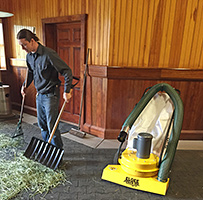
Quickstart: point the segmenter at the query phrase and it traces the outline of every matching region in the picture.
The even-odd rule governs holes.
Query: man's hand
[[[27,87],[23,86],[21,88],[21,94],[22,96],[26,95],[26,88]]]
[[[63,95],[63,99],[68,103],[70,100],[72,96],[72,88],[69,93],[65,93],[64,91]]]

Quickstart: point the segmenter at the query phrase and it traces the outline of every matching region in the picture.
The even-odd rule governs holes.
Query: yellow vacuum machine
[[[123,125],[118,138],[120,145],[114,159],[114,164],[107,165],[104,169],[102,175],[102,179],[111,182],[134,189],[158,194],[165,195],[169,185],[169,176],[174,158],[182,126],[183,118],[183,104],[179,95],[179,91],[175,89],[167,83],[160,83],[146,89],[140,101],[135,106],[133,110],[127,118]],[[126,149],[123,150],[122,145],[127,143]]]

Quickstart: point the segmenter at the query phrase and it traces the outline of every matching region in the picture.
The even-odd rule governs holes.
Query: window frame
[[[4,31],[5,33],[4,28],[4,21],[1,17],[0,19],[0,23],[2,26],[2,36],[3,44],[0,44],[1,45],[3,45],[3,54],[2,52],[3,56],[0,55],[0,58],[1,59],[1,57],[4,57],[4,66],[2,66],[2,65],[1,62],[2,64],[1,60],[0,61],[0,68],[1,70],[6,69],[7,69],[6,57],[5,46],[5,38],[4,35],[5,35]]]

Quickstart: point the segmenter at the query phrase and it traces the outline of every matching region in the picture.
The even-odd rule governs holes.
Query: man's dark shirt
[[[27,87],[30,85],[34,78],[34,84],[36,88],[38,93],[45,93],[55,86],[61,84],[61,82],[58,77],[58,71],[63,77],[64,75],[64,92],[69,93],[71,88],[72,82],[72,71],[68,66],[59,56],[55,51],[38,43],[39,45],[37,50],[34,54],[32,53],[28,53],[26,57],[26,60],[28,68],[29,69],[28,74]]]

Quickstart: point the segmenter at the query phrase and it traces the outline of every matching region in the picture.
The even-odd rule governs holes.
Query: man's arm
[[[23,84],[22,83],[21,92],[21,93],[23,97],[26,93],[26,88],[30,85],[33,80],[33,73],[28,62],[27,61],[27,65],[28,69],[26,78]]]
[[[66,102],[70,102],[69,101],[72,96],[72,88],[71,90],[72,83],[72,79],[73,79],[72,75],[72,71],[70,67],[62,60],[56,52],[52,52],[54,53],[50,54],[50,60],[52,64],[61,75],[64,76],[64,82],[65,80],[64,86],[64,90],[63,97]]]

